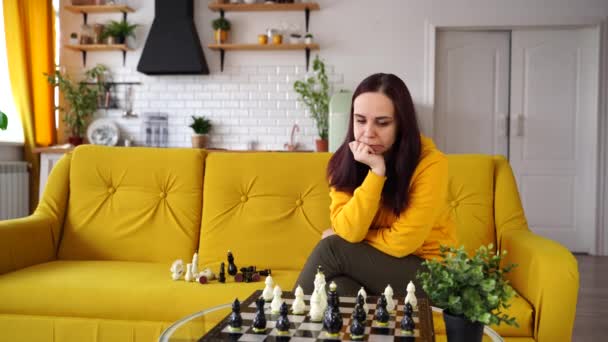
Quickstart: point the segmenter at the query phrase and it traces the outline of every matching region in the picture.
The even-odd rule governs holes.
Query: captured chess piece
[[[173,262],[171,267],[170,270],[172,274],[172,279],[175,280],[179,280],[182,276],[184,274],[184,270],[183,261],[179,259]]]
[[[192,264],[190,263],[187,264],[186,272],[184,278],[186,282],[190,282],[194,280],[194,276],[192,272]]]
[[[338,303],[339,303],[337,291],[336,292],[337,286],[334,281],[330,285],[330,290],[328,295],[327,304],[327,310],[325,313],[323,321],[323,326],[326,330],[330,338],[338,337],[343,324],[343,320],[339,308]]]
[[[218,281],[222,283],[225,283],[226,279],[225,274],[225,267],[224,262],[221,262],[220,267],[219,276]]]
[[[264,310],[264,306],[265,302],[264,298],[261,297],[256,300],[256,312],[253,321],[253,326],[252,328],[255,333],[264,333],[266,330],[266,319]]]
[[[376,305],[375,320],[378,326],[384,327],[387,326],[390,318],[390,314],[387,310],[387,303],[384,294],[381,294]]]
[[[200,272],[199,271],[198,282],[202,284],[203,284],[207,283],[212,280],[216,279],[216,276],[211,269],[207,267]]]
[[[230,250],[229,250],[227,254],[228,264],[228,274],[232,276],[235,276],[237,273],[237,267],[234,262],[234,257]]]
[[[229,331],[232,332],[240,332],[242,329],[242,318],[240,312],[240,303],[237,297],[233,302],[232,307],[232,313],[230,314],[229,321]]]
[[[258,271],[259,275],[264,276],[270,276],[272,272],[271,269],[263,269]]]
[[[281,305],[279,312],[280,312],[280,316],[275,326],[278,332],[278,335],[282,336],[289,335],[290,321],[289,323],[288,314],[288,307],[287,305],[284,301]]]

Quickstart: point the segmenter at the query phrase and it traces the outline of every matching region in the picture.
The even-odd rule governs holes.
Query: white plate
[[[104,118],[100,118],[92,122],[89,126],[87,130],[87,137],[90,143],[92,144],[110,146],[115,146],[118,142],[120,133],[117,125],[112,120]]]

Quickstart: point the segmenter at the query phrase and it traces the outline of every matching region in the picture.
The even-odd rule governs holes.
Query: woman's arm
[[[331,188],[330,193],[331,200],[330,211],[332,228],[339,236],[348,241],[354,243],[362,241],[365,237],[374,218],[380,206],[381,194],[386,178],[369,171],[366,177],[360,186],[354,191],[353,195],[343,192]]]
[[[445,202],[448,186],[448,164],[447,157],[439,153],[435,156],[425,158],[418,167],[414,175],[410,191],[409,204],[396,221],[389,227],[383,227],[376,230],[369,230],[365,239],[372,246],[390,255],[397,257],[403,257],[413,253],[423,245],[439,215],[441,206]]]

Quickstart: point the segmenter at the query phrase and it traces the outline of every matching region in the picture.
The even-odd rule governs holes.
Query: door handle
[[[522,137],[524,136],[525,122],[525,118],[523,114],[518,114],[517,118],[516,127],[516,136],[518,137]]]

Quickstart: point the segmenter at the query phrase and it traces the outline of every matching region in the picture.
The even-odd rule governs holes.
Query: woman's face
[[[375,154],[383,154],[391,148],[395,141],[396,137],[396,125],[394,107],[391,99],[381,92],[367,92],[361,94],[355,98],[353,105],[353,127],[355,139],[359,142],[369,145],[373,150]]]

